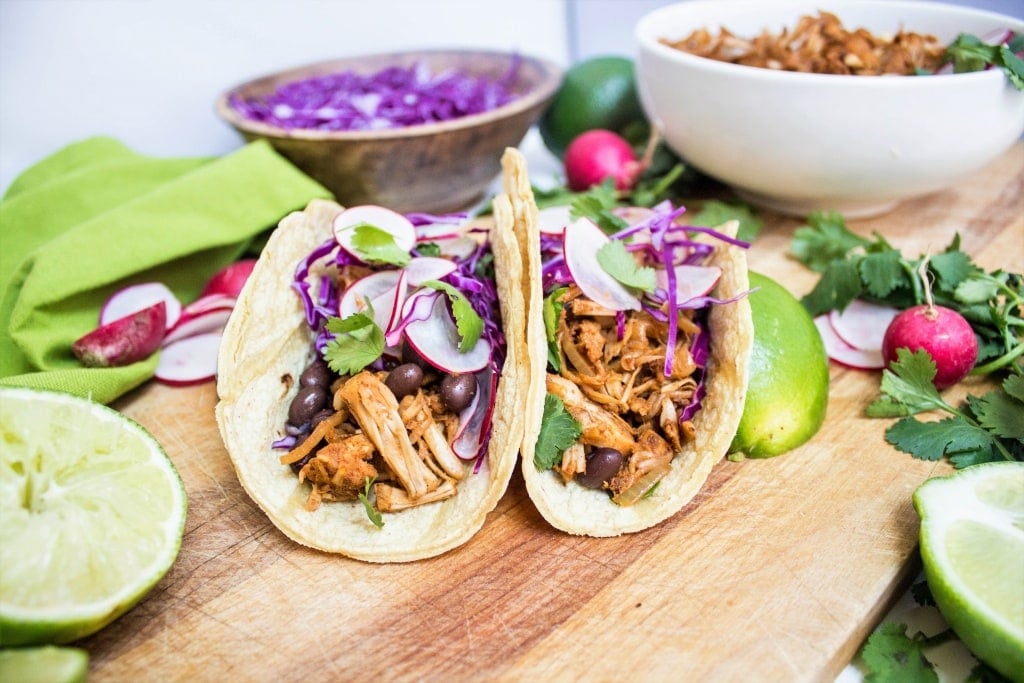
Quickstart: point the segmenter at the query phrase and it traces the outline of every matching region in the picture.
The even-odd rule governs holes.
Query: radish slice
[[[183,314],[176,325],[168,331],[162,342],[163,347],[169,345],[188,337],[206,333],[222,331],[228,320],[233,309],[229,308],[211,308],[192,315]]]
[[[463,230],[462,226],[458,224],[448,223],[430,223],[421,225],[415,227],[417,238],[419,242],[428,242],[440,238],[453,237],[462,234]]]
[[[172,386],[187,386],[212,380],[216,375],[219,348],[222,335],[218,332],[211,332],[187,337],[166,346],[162,350],[155,374],[156,380]]]
[[[829,358],[840,364],[851,368],[863,370],[878,370],[884,368],[885,364],[880,350],[871,350],[856,348],[848,344],[840,337],[836,333],[829,322],[827,313],[814,317],[814,322],[819,331]]]
[[[646,207],[617,207],[611,210],[614,215],[626,221],[629,226],[634,226],[650,218],[655,213],[653,209]]]
[[[466,460],[476,459],[482,445],[484,431],[483,426],[489,423],[494,405],[493,397],[497,381],[497,375],[488,366],[477,375],[478,390],[471,404],[459,414],[459,428],[455,438],[452,443],[453,452],[460,458]]]
[[[834,309],[829,313],[828,320],[837,335],[850,346],[865,350],[881,350],[883,337],[888,326],[899,311],[895,308],[875,304],[855,299],[842,311]]]
[[[200,294],[200,298],[213,294],[221,294],[233,298],[237,298],[256,264],[256,259],[243,259],[228,265],[214,274],[206,284]]]
[[[703,266],[680,264],[674,268],[675,277],[676,305],[681,306],[692,299],[703,296],[712,291],[717,284],[721,276],[721,269],[716,266]],[[656,273],[657,286],[663,290],[667,290],[668,284],[668,278],[666,272],[659,269]]]
[[[379,297],[395,290],[399,283],[402,271],[393,269],[374,272],[352,283],[339,300],[338,310],[339,316],[343,319],[355,313],[365,310],[368,303],[375,307],[375,315],[379,313],[376,309],[376,301]],[[390,305],[386,313],[390,315]]]
[[[490,343],[482,336],[472,349],[464,353],[459,351],[460,337],[457,327],[447,307],[447,297],[435,296],[429,315],[426,319],[409,321],[405,326],[406,340],[422,358],[435,367],[449,374],[475,372],[485,366],[490,358],[491,350]]]
[[[430,280],[440,280],[455,271],[457,267],[456,263],[449,259],[437,257],[417,257],[412,259],[405,269],[409,286],[417,287]]]
[[[336,216],[333,222],[333,231],[337,242],[348,252],[359,259],[362,255],[352,242],[357,227],[363,224],[368,224],[389,233],[393,238],[397,247],[406,252],[410,251],[416,244],[416,229],[406,217],[389,209],[373,205],[362,205],[346,209]]]
[[[386,334],[385,341],[388,347],[397,347],[400,343],[406,326],[413,322],[425,320],[430,316],[435,299],[441,294],[437,291],[430,289],[414,290],[407,298],[403,306],[399,320],[394,323]]]
[[[566,264],[573,279],[587,297],[596,303],[611,310],[641,310],[640,299],[632,294],[619,282],[605,271],[596,258],[601,247],[609,242],[610,238],[595,224],[587,218],[581,218],[566,227],[563,238],[563,251]]]
[[[181,318],[199,315],[212,311],[227,310],[233,309],[237,300],[233,297],[223,294],[214,293],[203,296],[188,304],[183,307],[181,313]]]
[[[563,234],[566,226],[572,222],[571,217],[571,206],[552,206],[538,211],[538,227],[541,233],[558,236]]]
[[[465,259],[470,257],[479,248],[479,242],[471,237],[464,235],[452,237],[432,240],[431,241],[439,247],[440,253],[444,256],[459,259]]]
[[[149,282],[128,286],[112,294],[101,308],[99,318],[100,327],[114,321],[152,306],[161,301],[165,304],[167,329],[171,327],[178,321],[182,311],[182,304],[173,292],[164,284],[160,282]]]
[[[397,283],[393,288],[380,294],[372,300],[373,309],[375,322],[382,331],[386,333],[398,322],[407,294],[407,277],[405,271],[400,271]]]

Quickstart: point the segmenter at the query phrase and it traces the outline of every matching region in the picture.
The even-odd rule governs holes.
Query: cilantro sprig
[[[368,223],[361,223],[353,228],[352,246],[359,254],[362,259],[368,262],[390,264],[398,266],[406,266],[412,258],[408,252],[399,247],[391,233]]]
[[[1014,34],[1008,44],[988,44],[973,34],[961,33],[947,48],[944,64],[951,64],[955,73],[960,73],[980,71],[992,66],[1002,69],[1009,80],[1017,90],[1024,90],[1024,61],[1015,54],[1024,51],[1024,34]]]
[[[596,257],[600,266],[617,281],[629,288],[643,292],[653,292],[657,284],[654,267],[640,266],[621,240],[612,239],[598,249]]]
[[[369,519],[378,529],[383,528],[384,524],[383,518],[381,513],[375,506],[370,497],[372,486],[376,482],[376,477],[372,478],[368,476],[365,478],[364,491],[358,494],[358,498],[363,505]]]
[[[534,458],[534,464],[540,470],[552,469],[561,459],[562,455],[567,448],[576,442],[582,432],[581,425],[566,410],[563,402],[558,396],[548,393],[545,398],[540,432],[536,444]]]
[[[958,311],[971,325],[979,341],[979,358],[973,374],[984,375],[1008,369],[1024,355],[1024,317],[1020,314],[1024,303],[1024,275],[1000,270],[986,272],[960,249],[960,235],[956,235],[942,252],[914,259],[906,257],[877,232],[868,239],[849,230],[841,214],[820,212],[808,216],[808,224],[797,229],[791,244],[791,254],[821,277],[812,290],[801,301],[813,317],[834,309],[842,310],[854,299],[861,298],[902,309],[925,302],[926,298],[919,271],[925,258],[934,303]]]
[[[897,449],[921,460],[938,460],[945,456],[957,469],[989,461],[1024,459],[1024,375],[1012,374],[1005,378],[1000,388],[979,396],[969,395],[959,407],[953,407],[941,396],[932,383],[937,369],[934,362],[925,350],[912,351],[902,348],[897,350],[897,360],[882,372],[881,395],[867,407],[869,417],[901,417],[885,431],[885,439]],[[936,421],[920,421],[914,415],[932,411],[944,412],[950,416]]]
[[[326,329],[335,336],[326,344],[323,355],[331,370],[340,375],[355,374],[380,357],[385,345],[384,333],[374,321],[371,308],[343,318],[333,317],[327,319]]]
[[[431,280],[423,283],[423,285],[442,292],[447,295],[452,307],[452,311],[460,337],[459,351],[465,353],[474,347],[483,332],[483,319],[473,308],[470,302],[461,291],[449,284],[438,280]]]

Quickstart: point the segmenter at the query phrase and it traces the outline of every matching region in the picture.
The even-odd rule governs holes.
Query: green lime
[[[637,95],[634,62],[626,57],[610,55],[590,58],[570,66],[563,75],[563,81],[551,103],[538,122],[538,129],[546,148],[561,159],[570,142],[581,133],[594,129],[609,129],[629,139],[636,137],[630,131],[640,124],[646,124],[646,118]]]
[[[828,401],[829,371],[828,359],[819,333],[809,313],[789,291],[777,282],[759,273],[750,272],[750,285],[756,289],[749,296],[754,327],[754,342],[749,364],[749,378],[748,391],[740,424],[730,450],[754,458],[775,457],[802,445],[817,433],[824,421]]]
[[[920,542],[921,554],[928,586],[941,613],[966,646],[980,659],[1013,681],[1024,681],[1024,462],[1005,461],[974,465],[949,476],[930,479],[917,488],[913,497],[915,507],[921,519]]]
[[[0,555],[0,646],[69,642],[99,630],[132,607],[165,575],[178,554],[188,505],[182,481],[159,443],[140,425],[107,406],[67,394],[20,388],[0,388]]]
[[[87,679],[89,658],[84,649],[47,645],[38,647],[17,648],[0,650],[0,681],[23,683],[84,683]]]

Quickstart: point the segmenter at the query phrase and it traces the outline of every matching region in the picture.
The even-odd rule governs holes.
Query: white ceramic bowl
[[[882,77],[799,73],[736,65],[692,55],[660,43],[659,39],[679,40],[702,26],[715,35],[723,26],[739,36],[752,37],[766,29],[775,33],[820,10],[834,12],[848,29],[864,27],[875,33],[893,33],[900,29],[933,34],[946,45],[962,32],[982,36],[1003,26],[1024,33],[1024,22],[1002,15],[939,3],[897,0],[690,0],[660,8],[644,16],[636,25],[638,90],[648,118],[661,130],[667,145],[694,167],[731,186],[744,199],[785,213],[803,215],[815,210],[835,210],[851,217],[883,213],[901,200],[947,188],[1005,153],[1024,133],[1024,93],[1015,89],[1001,70],[962,74]]]

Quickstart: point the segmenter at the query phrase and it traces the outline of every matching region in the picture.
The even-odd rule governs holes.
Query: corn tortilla
[[[530,354],[527,418],[522,450],[522,471],[528,494],[542,516],[554,527],[570,534],[606,537],[641,531],[656,525],[680,511],[700,491],[715,464],[726,454],[741,419],[747,387],[747,366],[753,343],[753,324],[748,300],[744,297],[725,305],[713,305],[709,315],[710,351],[705,384],[706,394],[693,421],[697,434],[671,461],[671,469],[651,494],[630,506],[618,506],[605,491],[586,488],[574,482],[566,484],[555,472],[538,470],[532,461],[546,392],[547,341],[542,316],[543,298],[537,210],[527,177],[524,159],[511,156],[505,178],[519,178],[518,192],[510,192],[517,217],[522,216],[525,224],[515,226],[527,272],[524,293],[528,313],[526,329]],[[714,253],[709,262],[723,270],[713,296],[727,300],[750,289],[745,249],[716,240]],[[738,224],[734,221],[715,229],[734,237]]]
[[[480,528],[505,491],[515,465],[526,421],[521,406],[528,375],[524,309],[522,303],[523,263],[513,229],[512,199],[501,193],[494,200],[495,224],[490,233],[503,328],[509,346],[497,386],[491,440],[481,469],[465,475],[454,497],[384,516],[384,528],[373,526],[361,502],[326,502],[310,513],[304,508],[310,485],[300,483],[290,468],[279,463],[280,452],[271,448],[271,443],[283,435],[289,404],[298,389],[298,377],[313,357],[312,334],[305,322],[302,304],[290,286],[297,262],[330,236],[332,219],[343,208],[334,202],[318,200],[284,218],[273,233],[239,298],[225,330],[219,356],[216,416],[221,435],[241,485],[280,531],[302,545],[370,562],[406,562],[436,556],[467,542]]]

